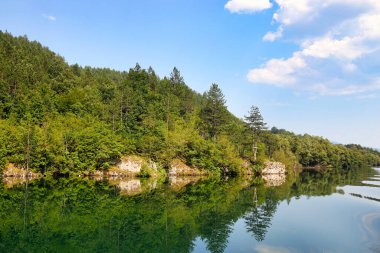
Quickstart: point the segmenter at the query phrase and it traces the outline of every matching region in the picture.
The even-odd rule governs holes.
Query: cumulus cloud
[[[358,18],[358,27],[361,36],[371,39],[379,39],[380,37],[380,28],[379,24],[380,20],[380,13],[376,13],[374,14],[367,14],[363,15]]]
[[[259,67],[250,70],[247,75],[248,80],[253,83],[273,85],[273,86],[290,88],[297,91],[328,96],[346,96],[359,94],[363,97],[372,97],[366,93],[380,91],[380,72],[367,70],[378,68],[379,61],[368,67],[367,58],[380,58],[380,0],[274,0],[277,4],[273,16],[273,24],[278,26],[277,31],[269,31],[263,36],[263,40],[273,42],[286,36],[293,31],[293,36],[286,38],[300,47],[288,58],[276,58],[268,60]],[[247,6],[239,5],[239,1],[232,1],[227,2],[226,7],[235,12],[247,12]],[[311,27],[323,27],[316,33],[310,33]],[[261,10],[273,7],[263,5]],[[260,7],[254,10],[259,11]],[[246,1],[251,3],[256,1]]]
[[[283,29],[281,25],[277,30],[276,32],[268,32],[264,35],[263,40],[266,41],[274,41],[282,37],[283,33]]]
[[[263,66],[260,68],[254,69],[249,72],[247,76],[249,81],[256,83],[261,83],[272,84],[281,87],[292,86],[296,83],[296,79],[293,75],[301,69],[305,68],[306,64],[304,60],[299,53],[295,53],[292,58],[284,59],[273,59],[269,61]]]
[[[225,8],[231,12],[234,13],[250,13],[260,11],[267,9],[269,9],[273,6],[269,0],[230,0],[225,4]]]
[[[276,11],[273,16],[274,21],[282,24],[288,26],[301,23],[306,24],[315,20],[316,19],[321,18],[321,15],[324,15],[326,11],[336,11],[338,15],[344,17],[343,12],[348,12],[346,13],[349,17],[349,13],[357,13],[357,11],[368,11],[374,8],[378,8],[380,5],[377,0],[363,0],[359,1],[355,0],[275,0],[279,7]],[[335,17],[329,17],[332,19]]]
[[[309,41],[304,42],[304,48],[301,53],[305,56],[309,56],[317,58],[326,58],[335,57],[341,59],[353,60],[356,59],[364,54],[368,51],[362,43],[360,38],[345,37],[341,39],[335,39],[328,37],[322,38],[315,39],[309,42]]]
[[[46,19],[50,21],[56,21],[57,20],[55,16],[44,14],[41,15]]]
[[[275,0],[280,7],[273,16],[273,18],[276,22],[281,23],[285,25],[289,25],[301,20],[305,21],[313,18],[312,12],[315,8],[313,5],[318,1],[310,0]]]

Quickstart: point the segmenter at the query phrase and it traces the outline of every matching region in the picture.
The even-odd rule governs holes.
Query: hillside
[[[67,64],[63,58],[37,42],[31,42],[25,37],[15,37],[5,32],[0,32],[0,167],[13,163],[24,168],[28,167],[39,172],[58,172],[62,173],[88,171],[97,169],[106,170],[115,163],[124,155],[135,154],[147,157],[157,162],[165,169],[174,158],[180,158],[189,165],[218,173],[226,171],[239,173],[248,163],[257,168],[266,160],[275,160],[283,162],[290,167],[295,165],[310,166],[320,165],[347,168],[355,166],[380,165],[380,152],[355,145],[335,145],[323,138],[306,135],[302,136],[274,128],[270,131],[260,131],[256,136],[251,133],[246,123],[232,115],[226,108],[223,94],[216,84],[212,84],[209,91],[202,95],[195,92],[186,85],[179,72],[175,67],[169,77],[159,78],[152,68],[142,69],[138,64],[133,68],[122,72]],[[258,153],[256,162],[252,160],[252,137],[258,144]]]

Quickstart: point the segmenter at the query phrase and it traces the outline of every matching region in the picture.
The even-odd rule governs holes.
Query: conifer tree
[[[184,84],[184,80],[180,73],[180,71],[175,67],[174,66],[172,73],[170,75],[170,81],[173,87],[174,87],[178,84]]]
[[[252,147],[254,155],[254,161],[256,161],[257,153],[257,141],[259,134],[263,131],[267,129],[266,124],[264,121],[262,116],[258,107],[254,106],[252,106],[249,112],[249,116],[245,116],[245,120],[252,133]]]
[[[215,141],[218,134],[222,131],[226,124],[227,118],[227,109],[225,105],[226,101],[222,92],[218,85],[214,83],[211,86],[209,90],[205,95],[206,101],[205,105],[201,111],[201,118],[203,121],[205,129],[209,137],[211,137]]]

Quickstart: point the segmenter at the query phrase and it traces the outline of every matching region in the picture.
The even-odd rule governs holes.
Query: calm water
[[[289,178],[284,182],[280,180],[271,182],[246,178],[218,179],[196,178],[178,178],[163,182],[152,180],[101,180],[74,178],[46,179],[25,183],[8,180],[3,182],[0,187],[0,252],[179,252],[255,252],[259,253],[326,252],[380,252],[380,170],[361,170],[348,173],[332,172],[324,175],[307,173]]]

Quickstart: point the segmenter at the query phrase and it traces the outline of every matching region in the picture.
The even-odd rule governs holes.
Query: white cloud
[[[304,48],[302,52],[303,56],[309,56],[317,58],[326,58],[335,57],[341,59],[353,60],[358,58],[369,51],[361,42],[361,39],[356,37],[345,37],[341,39],[335,39],[328,37],[321,38],[315,39],[311,41],[306,41],[302,43]]]
[[[260,68],[254,69],[249,72],[247,76],[250,82],[259,83],[273,84],[282,87],[291,86],[297,82],[296,78],[292,75],[300,69],[305,68],[306,64],[299,53],[296,53],[292,58],[286,59],[273,59],[269,61],[263,66]]]
[[[340,87],[333,87],[332,85],[326,84],[315,84],[312,88],[311,90],[316,92],[320,95],[325,96],[345,96],[350,95],[361,94],[375,91],[380,90],[380,84],[379,80],[369,84],[354,84],[346,86]],[[363,97],[371,96],[372,94],[373,93],[369,94],[361,95]]]
[[[268,0],[230,0],[225,4],[225,8],[229,10],[230,12],[235,13],[249,13],[261,11],[266,9],[270,9],[272,6],[271,2]]]
[[[294,24],[301,23],[307,24],[320,16],[323,11],[329,9],[336,7],[336,11],[343,12],[349,8],[367,10],[372,10],[380,8],[380,2],[377,0],[314,0],[275,0],[279,7],[273,16],[273,19],[277,22],[284,25],[289,26]]]
[[[289,25],[301,20],[311,19],[313,16],[309,14],[313,13],[313,7],[311,6],[313,2],[318,2],[318,0],[276,0],[276,1],[280,8],[278,10],[274,15],[273,17],[276,22],[281,23],[285,25]]]
[[[295,31],[290,39],[300,47],[294,52],[290,58],[275,58],[269,60],[261,66],[250,70],[247,76],[249,82],[290,88],[297,92],[305,92],[318,95],[333,96],[350,96],[360,94],[365,97],[380,89],[380,72],[371,71],[367,69],[377,69],[376,63],[368,67],[371,62],[365,60],[380,58],[380,1],[374,0],[273,0],[279,5],[273,16],[273,22],[279,26],[276,32],[269,31],[263,36],[263,40],[273,42],[283,37],[289,39],[286,32]],[[309,33],[313,26],[318,28],[324,26],[318,33]]]
[[[282,37],[283,33],[283,29],[281,25],[277,30],[276,32],[268,32],[264,35],[263,40],[266,41],[273,41],[277,40],[277,39]]]
[[[55,16],[44,14],[41,15],[46,19],[50,20],[51,21],[56,21],[57,20]]]
[[[379,39],[380,37],[380,13],[375,13],[377,14],[369,14],[363,15],[358,18],[358,29],[359,29],[362,36],[372,39]]]

